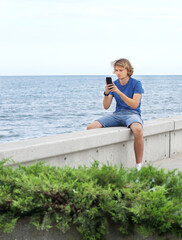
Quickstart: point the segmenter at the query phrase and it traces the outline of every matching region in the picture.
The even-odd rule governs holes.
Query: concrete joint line
[[[171,158],[171,136],[172,132],[170,130],[169,135],[169,158]]]

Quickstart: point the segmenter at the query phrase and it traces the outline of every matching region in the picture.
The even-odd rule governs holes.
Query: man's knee
[[[103,127],[101,123],[97,121],[95,121],[93,122],[87,126],[87,130],[95,129],[98,128],[102,128]]]
[[[94,129],[92,123],[88,125],[86,129],[88,130],[93,129]]]
[[[131,124],[131,126],[130,127],[135,137],[139,137],[143,136],[143,129],[141,124],[136,122],[136,123]]]

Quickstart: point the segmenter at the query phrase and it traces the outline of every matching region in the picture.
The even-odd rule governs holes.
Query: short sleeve
[[[143,94],[144,92],[144,88],[143,90],[142,83],[139,81],[138,80],[134,88],[134,93],[138,93]]]

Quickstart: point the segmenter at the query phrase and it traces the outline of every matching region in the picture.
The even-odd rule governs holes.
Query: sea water
[[[115,110],[115,101],[113,100],[111,107],[105,111],[102,105],[103,98],[103,94],[105,87],[105,75],[84,75],[69,76],[65,76],[0,76],[0,143],[15,141],[52,135],[85,130],[87,125],[94,120]],[[147,120],[167,117],[182,114],[182,102],[181,98],[182,90],[182,75],[139,75],[133,77],[141,81],[145,92],[142,97],[142,117],[144,121]],[[110,76],[115,80],[116,76]]]

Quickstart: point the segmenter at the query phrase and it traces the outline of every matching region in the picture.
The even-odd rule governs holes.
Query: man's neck
[[[127,77],[120,79],[119,80],[121,85],[126,85],[128,82],[130,77],[128,75]]]

